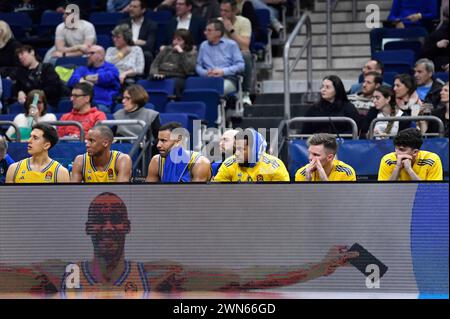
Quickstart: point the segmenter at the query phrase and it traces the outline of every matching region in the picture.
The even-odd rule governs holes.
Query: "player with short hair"
[[[92,183],[96,182],[101,183],[124,182],[129,182],[131,177],[132,161],[129,155],[116,151],[112,151],[111,147],[114,137],[112,130],[108,126],[102,125],[98,125],[89,130],[88,137],[86,141],[86,146],[87,152],[76,157],[73,164],[72,175],[71,181],[77,183],[83,182],[88,183]]]
[[[425,180],[443,180],[443,170],[440,157],[436,154],[428,151],[419,150],[423,143],[423,139],[420,131],[414,128],[409,128],[399,132],[393,139],[393,143],[395,147],[395,152],[387,154],[381,159],[378,177],[378,181],[408,181],[412,180],[416,181]]]
[[[24,159],[9,166],[6,176],[6,183],[62,183],[70,181],[69,171],[58,162],[50,158],[48,153],[51,148],[58,143],[58,135],[56,129],[52,126],[42,123],[38,123],[33,125],[28,142],[28,153],[31,157]]]
[[[309,163],[298,170],[295,175],[295,181],[303,182],[308,181],[356,181],[356,174],[353,168],[349,165],[341,161],[337,160],[336,156],[338,148],[338,145],[334,136],[326,133],[319,133],[312,136],[307,140]]]
[[[235,154],[224,161],[213,181],[216,182],[290,182],[290,177],[284,164],[280,159],[266,153],[267,143],[262,135],[254,129],[249,128],[235,135]]]
[[[161,153],[152,157],[148,169],[147,182],[206,182],[210,180],[212,174],[210,161],[199,153],[187,150],[182,146],[183,142],[183,129],[181,124],[176,122],[170,122],[159,127],[157,149]]]

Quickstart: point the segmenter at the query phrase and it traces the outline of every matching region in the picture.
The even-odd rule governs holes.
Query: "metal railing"
[[[327,38],[327,69],[332,69],[332,12],[335,10],[338,3],[338,0],[327,0],[326,9],[326,14],[327,24],[326,28]],[[357,5],[356,0],[352,0],[352,22],[356,21],[357,17]]]
[[[305,50],[307,50],[307,92],[310,93],[312,92],[312,33],[311,20],[308,12],[304,13],[287,40],[284,46],[283,56],[284,74],[284,118],[289,120],[290,116],[290,76]],[[295,60],[291,66],[289,64],[289,55],[291,47],[297,37],[298,37],[301,30],[304,25],[306,25],[306,39],[302,47],[297,55]]]
[[[21,142],[21,136],[19,128],[13,121],[7,121],[4,120],[0,121],[0,126],[5,125],[9,125],[14,127],[16,135],[15,140],[17,142]]]
[[[368,138],[373,139],[377,137],[374,133],[374,127],[377,122],[393,122],[400,121],[398,122],[415,121],[434,121],[438,123],[438,133],[427,133],[421,134],[427,136],[435,136],[444,137],[445,131],[444,125],[441,119],[435,116],[403,116],[399,117],[381,118],[375,118],[371,123],[369,127]]]
[[[78,137],[75,138],[68,136],[60,138],[60,140],[79,140],[80,142],[84,142],[85,140],[85,133],[83,127],[80,122],[74,121],[44,121],[40,123],[45,123],[54,126],[75,126],[78,128],[80,133]]]
[[[327,122],[327,123],[332,122],[345,122],[350,124],[352,128],[352,134],[345,134],[347,133],[341,134],[339,132],[339,137],[351,137],[354,139],[358,139],[358,128],[356,122],[352,118],[346,117],[296,117],[287,121],[288,129],[288,138],[301,138],[310,136],[313,134],[290,134],[289,129],[292,123],[301,123],[308,122],[312,123]]]

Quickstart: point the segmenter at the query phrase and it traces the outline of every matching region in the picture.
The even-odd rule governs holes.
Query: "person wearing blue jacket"
[[[99,110],[104,112],[111,113],[111,107],[113,104],[115,96],[119,95],[121,87],[119,77],[119,72],[115,65],[105,61],[105,51],[103,47],[96,45],[92,45],[88,51],[88,65],[77,68],[72,75],[67,84],[68,88],[73,88],[74,85],[81,82],[86,82],[92,84],[94,88],[94,96],[93,101]]]
[[[437,0],[394,0],[391,9],[390,13],[387,20],[392,22],[396,28],[403,28],[413,26],[426,26],[427,22],[435,19],[439,19],[439,5]]]

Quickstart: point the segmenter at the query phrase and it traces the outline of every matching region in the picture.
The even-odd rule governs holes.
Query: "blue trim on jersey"
[[[85,181],[84,176],[85,178],[86,168],[86,153],[84,153],[82,159],[83,157],[82,168],[82,181]]]
[[[52,166],[55,161],[54,160],[50,160],[52,161],[41,171],[43,173],[47,171]]]
[[[114,164],[114,169],[116,176],[118,172],[117,171],[117,162],[119,158],[119,157],[121,154],[121,152],[117,151],[116,151],[117,153]]]
[[[143,287],[145,292],[149,292],[150,290],[150,285],[148,281],[147,274],[145,270],[144,265],[143,263],[137,263],[139,273]]]
[[[23,160],[19,161],[17,166],[16,167],[15,172],[14,170],[13,182],[15,182],[17,175],[18,172],[20,167],[21,167],[22,163]]]
[[[110,166],[112,162],[113,155],[113,151],[110,151],[110,158],[108,163],[106,167],[103,171],[103,172],[107,172],[110,167]],[[93,160],[92,156],[91,158],[90,156],[90,162],[91,166],[96,173],[98,170],[95,166]]]
[[[81,263],[82,267],[83,275],[84,273],[85,277],[91,286],[97,283],[94,277],[90,274],[89,269],[89,264],[87,260]]]
[[[122,274],[114,284],[115,286],[120,287],[120,286],[128,277],[131,271],[131,265],[129,261],[125,261],[125,268]]]

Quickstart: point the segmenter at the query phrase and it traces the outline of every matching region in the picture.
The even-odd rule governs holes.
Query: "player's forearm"
[[[406,171],[410,177],[412,179],[410,180],[417,181],[421,181],[421,178],[411,169],[413,168],[409,168],[407,169],[406,170]]]
[[[389,181],[397,181],[399,176],[400,170],[399,166],[398,168],[397,166],[392,173],[389,179]]]

